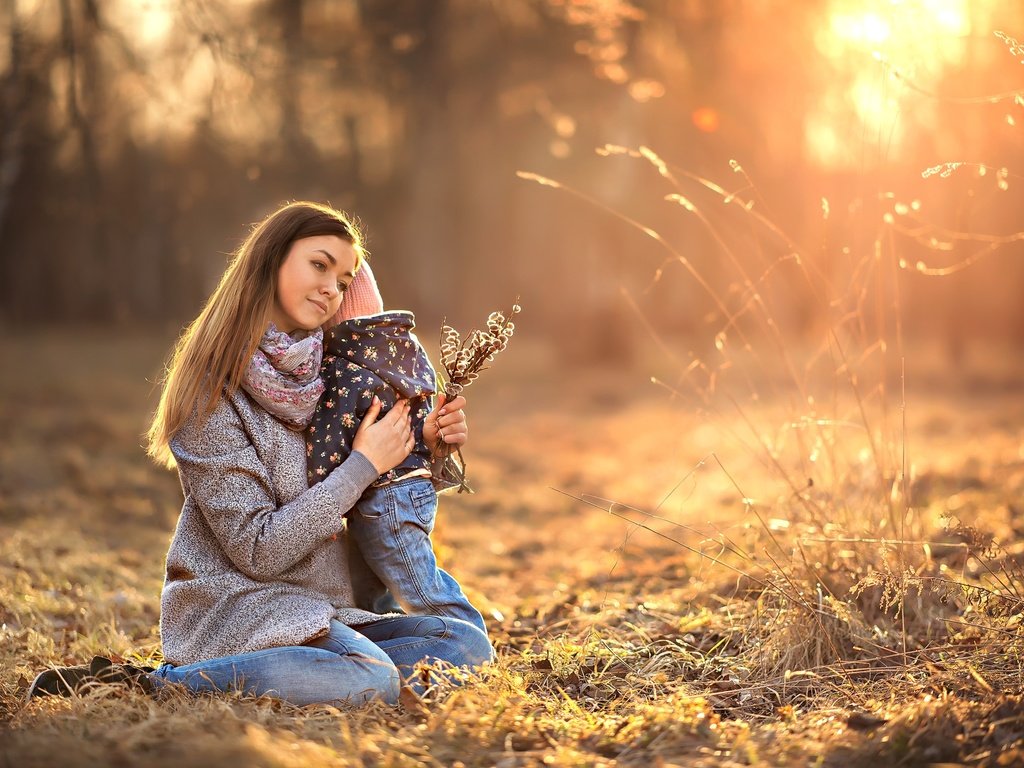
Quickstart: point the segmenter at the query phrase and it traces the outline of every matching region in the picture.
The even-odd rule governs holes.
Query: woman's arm
[[[392,444],[403,437],[387,417],[377,424],[388,429],[372,430],[371,439],[360,442],[374,458],[356,450],[321,482],[284,505],[278,506],[269,472],[244,428],[239,414],[227,399],[223,399],[203,425],[186,424],[171,442],[184,489],[196,502],[226,555],[243,574],[256,580],[270,580],[279,576],[344,527],[344,515],[381,472],[375,464],[396,454]],[[301,463],[293,468],[283,468],[305,475],[305,465]]]

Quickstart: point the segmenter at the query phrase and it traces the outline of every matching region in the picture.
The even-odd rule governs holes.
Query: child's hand
[[[434,408],[424,421],[423,430],[424,441],[433,456],[446,456],[466,443],[468,439],[468,427],[465,414],[463,410],[466,404],[466,398],[460,395],[447,403],[445,394],[439,394]]]
[[[398,400],[394,406],[383,418],[377,419],[382,406],[379,398],[375,396],[357,430],[353,443],[353,450],[357,450],[369,459],[380,475],[395,467],[409,455],[415,444],[415,437],[412,429],[409,399]]]

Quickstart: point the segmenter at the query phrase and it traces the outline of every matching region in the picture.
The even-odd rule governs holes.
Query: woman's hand
[[[409,455],[415,444],[415,437],[412,429],[409,400],[405,399],[397,401],[393,408],[382,418],[378,419],[381,408],[381,401],[375,396],[356,432],[352,448],[363,454],[375,467],[380,475],[395,467]]]
[[[468,427],[463,409],[466,404],[466,399],[460,395],[447,403],[445,394],[440,394],[434,408],[424,421],[423,430],[424,441],[431,452],[432,456],[446,457],[468,441]]]

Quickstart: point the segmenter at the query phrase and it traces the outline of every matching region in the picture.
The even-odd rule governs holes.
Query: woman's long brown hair
[[[161,397],[148,433],[148,454],[161,464],[171,467],[176,465],[168,443],[195,411],[203,421],[214,411],[222,391],[232,395],[240,385],[244,372],[267,326],[275,297],[278,271],[292,243],[303,238],[321,235],[335,235],[351,243],[356,251],[356,269],[363,257],[361,236],[353,223],[341,212],[324,205],[303,201],[286,204],[257,224],[236,252],[216,288],[199,314],[178,339],[163,377]]]

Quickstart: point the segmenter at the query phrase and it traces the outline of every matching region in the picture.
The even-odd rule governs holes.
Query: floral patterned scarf
[[[308,425],[324,386],[319,374],[323,351],[323,334],[319,328],[298,340],[281,331],[271,322],[263,336],[245,372],[241,386],[254,400],[272,415],[294,430],[302,430]]]

